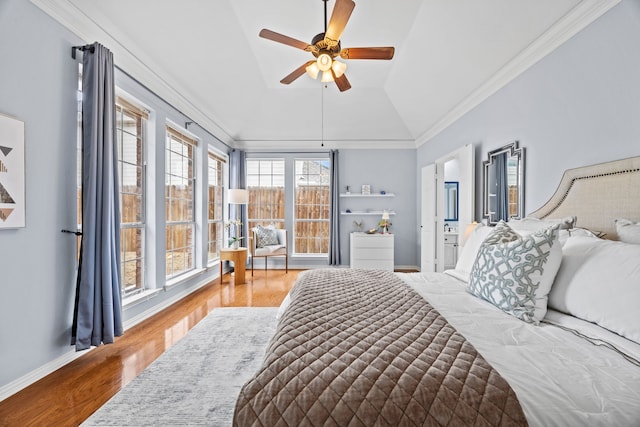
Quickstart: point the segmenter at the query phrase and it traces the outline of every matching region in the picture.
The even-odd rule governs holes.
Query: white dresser
[[[360,232],[354,232],[350,234],[350,268],[373,269],[378,269],[394,271],[394,234],[368,234]]]

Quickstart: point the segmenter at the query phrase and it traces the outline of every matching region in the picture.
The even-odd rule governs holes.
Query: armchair
[[[285,272],[288,273],[288,263],[287,230],[283,229],[275,229],[277,235],[278,243],[277,245],[267,245],[262,247],[258,247],[258,237],[255,229],[250,230],[249,244],[249,248],[251,256],[251,271],[253,277],[254,263],[254,258],[259,257],[265,257],[265,271],[267,268],[267,262],[269,257],[281,256],[285,256]]]

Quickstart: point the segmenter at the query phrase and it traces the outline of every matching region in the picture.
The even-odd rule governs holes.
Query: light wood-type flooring
[[[221,307],[277,307],[295,282],[299,271],[267,270],[256,269],[253,278],[248,270],[246,275],[247,283],[234,287],[232,275],[224,274],[222,283],[217,279],[170,307],[128,330],[112,344],[100,346],[5,400],[0,403],[0,426],[77,426],[87,418],[183,336],[212,310]]]

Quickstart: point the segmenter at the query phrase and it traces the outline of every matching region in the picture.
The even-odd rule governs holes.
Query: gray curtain
[[[331,184],[330,193],[330,230],[329,253],[329,265],[341,265],[340,240],[340,230],[339,193],[338,154],[339,154],[338,150],[330,150],[330,180]]]
[[[505,152],[495,157],[496,165],[496,222],[501,220],[508,221],[509,217],[509,193],[507,169],[507,160],[508,154]]]
[[[234,149],[230,152],[229,183],[229,189],[246,189],[246,155],[245,151]],[[247,221],[248,221],[246,205],[229,205],[229,218],[234,219],[239,218],[243,224],[240,231],[240,235],[246,239],[248,235]],[[248,242],[242,240],[243,246],[247,246]]]
[[[92,46],[85,46],[83,57],[82,102],[82,238],[72,333],[72,342],[78,351],[105,343],[113,343],[114,337],[123,335],[121,299],[120,268],[120,219],[115,120],[114,66],[112,52],[95,42]]]

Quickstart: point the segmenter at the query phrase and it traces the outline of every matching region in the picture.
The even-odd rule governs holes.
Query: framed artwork
[[[25,181],[24,122],[0,113],[0,229],[25,228]]]
[[[367,195],[371,194],[371,188],[369,184],[365,184],[363,185],[362,186],[362,194]]]

